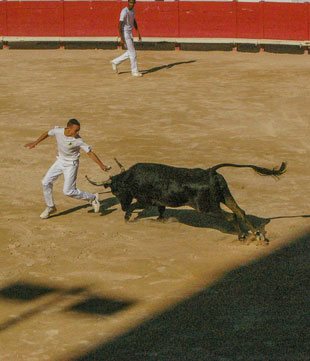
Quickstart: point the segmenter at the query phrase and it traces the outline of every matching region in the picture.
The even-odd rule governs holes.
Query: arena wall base
[[[46,50],[51,49],[56,49],[60,48],[61,45],[59,41],[8,41],[7,44],[8,48],[12,50],[23,49],[23,50],[46,49]]]
[[[304,54],[306,48],[303,46],[294,45],[274,44],[261,44],[261,45],[265,52],[277,53],[282,54]]]
[[[184,43],[180,42],[179,45],[180,50],[191,51],[232,51],[234,47],[234,43]]]
[[[237,51],[240,52],[256,53],[260,52],[261,48],[260,45],[256,44],[246,43],[242,43],[240,44],[236,44]]]
[[[145,42],[141,41],[143,42],[135,42],[135,46],[136,50],[161,50],[170,51],[175,50],[176,46],[177,45],[173,42],[162,41],[156,42]]]
[[[213,38],[191,38],[145,37],[141,43],[135,39],[135,46],[137,50],[166,50],[203,51],[229,51],[236,50],[240,52],[247,52],[256,53],[261,50],[267,52],[287,54],[302,54],[309,52],[310,48],[310,42],[306,40],[302,41],[262,39]],[[115,36],[111,37],[5,37],[0,37],[0,50],[4,48],[7,49],[56,49],[60,48],[69,49],[116,49],[120,46]]]
[[[83,49],[87,50],[94,49],[117,49],[118,45],[116,41],[108,41],[104,42],[100,41],[64,41],[62,43],[65,49],[75,49],[79,50]]]

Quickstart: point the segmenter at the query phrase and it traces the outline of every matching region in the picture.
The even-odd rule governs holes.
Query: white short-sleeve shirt
[[[55,136],[57,144],[58,150],[58,159],[66,161],[75,161],[79,159],[80,153],[80,148],[87,153],[91,151],[91,147],[84,142],[82,138],[78,136],[77,138],[68,136],[70,137],[64,135],[65,128],[61,127],[56,127],[48,131],[48,136]]]
[[[120,21],[123,21],[124,23],[124,28],[123,26],[124,31],[129,32],[130,32],[133,30],[134,26],[135,14],[134,9],[130,10],[129,11],[128,7],[124,7],[126,8],[123,8],[120,14]]]

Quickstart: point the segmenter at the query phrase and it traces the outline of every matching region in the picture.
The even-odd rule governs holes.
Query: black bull
[[[261,175],[278,177],[286,171],[286,163],[283,162],[279,168],[268,169],[252,165],[244,165],[225,163],[216,165],[208,169],[194,168],[196,169],[179,168],[161,164],[147,163],[138,163],[125,170],[117,160],[116,161],[121,168],[121,173],[113,176],[108,180],[100,183],[91,181],[87,178],[92,184],[111,188],[111,192],[117,197],[125,214],[125,221],[129,220],[134,209],[143,209],[152,206],[157,206],[159,213],[159,219],[163,219],[163,215],[166,207],[178,207],[187,205],[202,213],[209,213],[216,215],[223,216],[228,219],[228,214],[221,209],[220,204],[224,204],[232,211],[235,222],[234,223],[240,239],[245,239],[248,233],[255,235],[256,239],[264,242],[264,235],[258,230],[254,226],[246,217],[245,213],[238,205],[231,194],[226,181],[222,175],[216,172],[219,168],[226,167],[251,168],[257,173]],[[136,202],[132,203],[134,198]]]

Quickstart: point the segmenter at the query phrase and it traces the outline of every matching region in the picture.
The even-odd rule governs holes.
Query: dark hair
[[[75,125],[80,126],[80,122],[76,119],[73,118],[69,120],[67,124],[67,126]]]

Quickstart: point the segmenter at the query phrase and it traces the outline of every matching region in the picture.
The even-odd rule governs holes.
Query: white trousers
[[[121,63],[129,58],[131,63],[131,71],[132,73],[136,73],[138,72],[137,59],[136,52],[133,41],[132,34],[127,32],[124,32],[124,38],[126,43],[127,49],[125,53],[118,57],[112,60],[113,63],[117,65],[121,64]]]
[[[57,159],[55,163],[51,166],[44,177],[42,181],[44,198],[47,206],[50,207],[54,207],[53,190],[53,184],[62,173],[64,176],[64,180],[63,193],[67,196],[78,199],[82,199],[90,201],[95,199],[95,195],[91,193],[81,191],[76,188],[76,181],[78,170],[79,165],[79,161],[68,162],[58,159]]]

